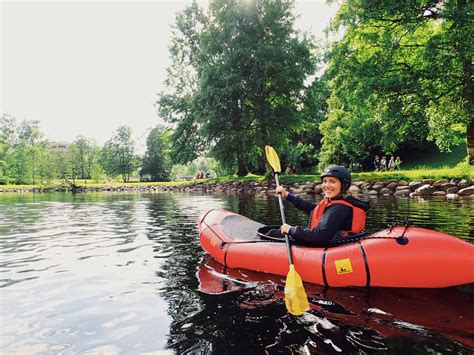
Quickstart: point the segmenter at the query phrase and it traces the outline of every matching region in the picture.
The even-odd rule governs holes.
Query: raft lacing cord
[[[404,228],[403,233],[399,236],[371,236],[369,231],[364,230],[357,235],[353,236],[345,237],[347,238],[331,241],[332,245],[344,244],[355,241],[360,241],[370,239],[394,239],[400,244],[404,245],[408,243],[408,238],[404,237],[407,230],[412,223],[412,221],[408,218],[394,217],[390,223],[388,223],[388,231],[391,232],[396,225],[402,223]]]

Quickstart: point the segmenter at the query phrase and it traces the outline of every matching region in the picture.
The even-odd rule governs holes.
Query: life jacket
[[[342,204],[352,208],[353,214],[351,230],[343,232],[343,237],[349,236],[350,234],[359,233],[365,228],[366,216],[366,211],[359,207],[355,206],[349,202],[345,200],[332,200],[325,197],[314,209],[312,212],[310,222],[310,228],[315,228],[318,224],[326,208],[334,204]]]

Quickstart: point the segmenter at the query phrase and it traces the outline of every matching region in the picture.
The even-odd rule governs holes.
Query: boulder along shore
[[[401,197],[429,197],[449,200],[462,199],[474,200],[474,181],[458,178],[440,180],[428,179],[408,181],[402,180],[369,180],[365,181],[359,180],[353,181],[349,189],[355,196],[370,197],[386,197],[390,196]],[[119,192],[132,191],[155,192],[179,192],[194,191],[202,193],[229,194],[273,194],[276,186],[274,182],[265,180],[260,182],[232,182],[220,183],[195,180],[186,184],[178,185],[160,185],[130,186],[126,185],[98,187],[59,188],[47,188],[43,189],[35,188],[18,188],[0,189],[0,193],[51,192]],[[322,183],[308,181],[304,183],[283,183],[287,190],[296,195],[318,195],[322,193]]]

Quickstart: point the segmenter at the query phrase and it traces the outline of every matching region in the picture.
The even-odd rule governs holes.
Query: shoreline
[[[273,194],[276,186],[274,182],[266,180],[258,181],[249,181],[211,182],[203,180],[193,180],[192,182],[179,184],[148,184],[131,186],[126,184],[114,186],[104,186],[96,187],[80,186],[74,189],[70,187],[24,188],[25,187],[2,189],[0,185],[0,195],[4,193],[43,193],[60,192],[65,193],[110,192],[127,192],[131,191],[152,192],[183,192],[194,191],[204,193],[227,194]],[[465,199],[474,201],[474,181],[460,178],[434,180],[430,179],[412,180],[413,181],[391,179],[387,180],[375,179],[353,181],[349,190],[356,195],[367,197],[386,197],[390,196],[401,197],[430,197],[448,200]],[[322,186],[320,182],[308,181],[304,182],[286,182],[281,183],[292,193],[298,195],[319,195],[322,191]]]

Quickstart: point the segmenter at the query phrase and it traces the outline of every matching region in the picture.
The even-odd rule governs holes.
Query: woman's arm
[[[289,192],[285,200],[292,202],[294,206],[300,210],[305,212],[309,214],[313,211],[316,206],[316,204],[309,201],[307,201],[297,196],[290,193]]]
[[[311,213],[316,206],[317,205],[313,203],[302,199],[301,198],[290,193],[282,186],[278,186],[275,191],[275,195],[281,194],[283,198],[291,202],[295,205],[295,207],[307,213]]]

